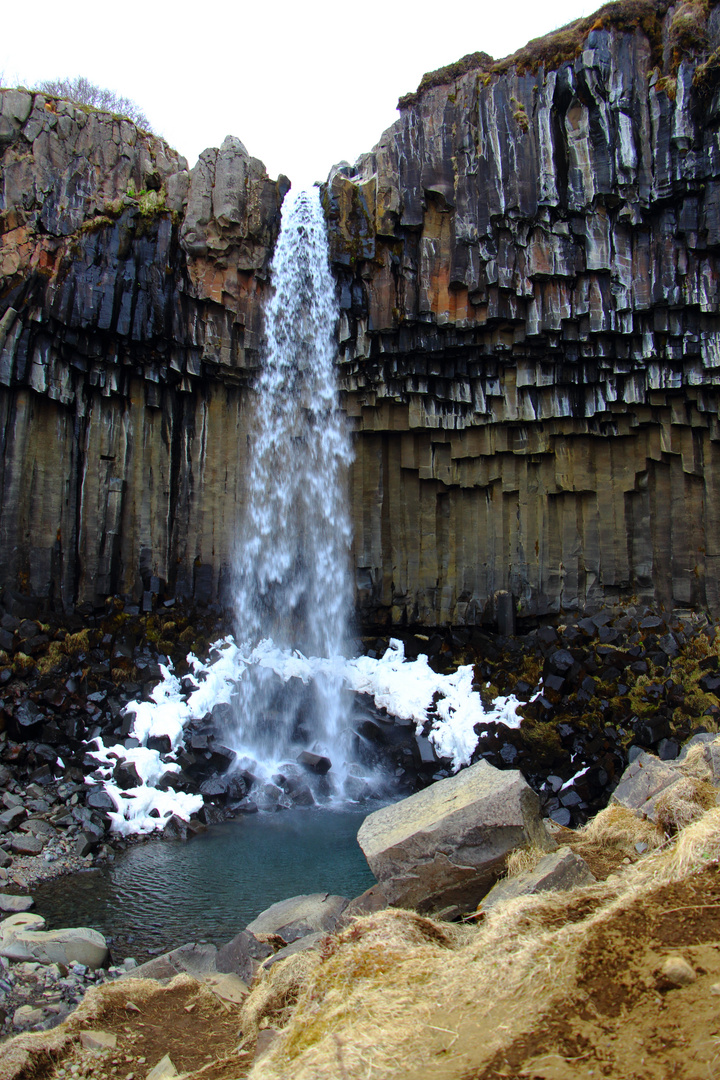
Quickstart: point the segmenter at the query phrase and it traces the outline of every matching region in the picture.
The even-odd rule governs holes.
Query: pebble
[[[13,1026],[18,1029],[23,1029],[31,1027],[40,1022],[44,1019],[44,1010],[30,1005],[22,1005],[16,1009],[13,1015]]]
[[[685,986],[695,982],[697,977],[695,972],[689,963],[681,956],[674,955],[666,958],[661,968],[662,975],[669,981],[675,985],[680,986]]]

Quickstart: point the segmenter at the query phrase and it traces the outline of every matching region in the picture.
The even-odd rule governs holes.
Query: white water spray
[[[339,741],[347,720],[340,675],[350,601],[349,556],[351,529],[346,494],[348,466],[352,455],[347,421],[339,406],[335,372],[337,308],[334,282],[329,268],[327,235],[317,189],[285,202],[280,234],[271,267],[274,292],[266,310],[267,343],[255,389],[255,422],[251,432],[248,497],[236,566],[237,639],[245,656],[262,641],[269,639],[279,648],[330,660],[309,686],[283,687],[267,668],[252,664],[242,678],[237,703],[237,749],[260,761],[277,762],[304,748],[331,755],[335,774],[343,749]]]

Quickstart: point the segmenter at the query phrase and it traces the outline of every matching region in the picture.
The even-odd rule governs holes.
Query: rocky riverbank
[[[653,1080],[670,1075],[692,1080],[713,1064],[715,998],[720,991],[718,869],[720,858],[720,738],[698,735],[672,765],[644,752],[625,772],[610,806],[579,831],[542,823],[539,801],[515,770],[501,772],[482,762],[401,802],[369,817],[359,837],[382,882],[354,901],[325,894],[297,897],[272,906],[222,948],[192,942],[131,971],[110,970],[113,982],[90,989],[76,1010],[50,1032],[46,1031],[87,986],[105,979],[89,965],[47,963],[58,936],[26,932],[17,915],[0,923],[0,953],[13,956],[32,949],[38,963],[23,956],[11,971],[19,1001],[12,1023],[35,1029],[0,1048],[0,1067],[9,1080],[130,1077],[224,1080],[235,1078],[322,1080],[331,1074],[359,1080],[371,1071],[382,1079],[528,1076],[550,1080],[595,1074],[618,1080],[630,1074]],[[437,903],[457,893],[458,873],[471,906],[464,924],[419,915],[429,865]],[[456,847],[455,881],[449,879],[433,844],[423,853],[423,838],[440,830]],[[90,931],[75,931],[82,948],[97,949]],[[390,892],[403,907],[387,908]]]

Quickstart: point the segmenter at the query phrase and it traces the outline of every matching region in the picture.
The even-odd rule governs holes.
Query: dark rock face
[[[242,461],[237,452],[246,426],[243,388],[256,361],[267,265],[277,230],[286,181],[272,182],[236,138],[203,153],[195,170],[158,138],[139,132],[132,123],[40,95],[5,89],[0,92],[0,235],[0,485],[4,525],[0,549],[0,583],[27,591],[58,608],[95,600],[116,591],[135,595],[148,611],[157,594],[191,595],[204,604],[218,596],[235,529],[234,506],[242,489]]]
[[[498,64],[480,52],[425,79],[370,155],[332,170],[324,195],[341,306],[340,363],[347,410],[358,432],[351,490],[358,607],[365,626],[495,624],[507,636],[519,618],[589,609],[634,596],[649,604],[720,610],[718,444],[720,165],[717,148],[720,21],[714,6],[692,41],[683,36],[675,7],[638,0],[603,9],[602,14]],[[127,122],[37,94],[0,91],[0,499],[0,584],[59,610],[121,592],[150,613],[159,597],[176,595],[207,604],[223,596],[238,515],[242,514],[249,407],[246,389],[257,362],[267,270],[287,181],[272,181],[236,138],[203,153],[194,170],[164,143]],[[1,626],[0,648],[7,651],[18,627]],[[30,661],[43,642],[31,636],[22,647]]]
[[[401,116],[370,154],[332,171],[325,190],[332,257],[341,288],[341,372],[359,440],[352,481],[358,594],[365,623],[473,624],[492,617],[490,602],[497,589],[513,592],[520,616],[597,606],[599,599],[632,594],[667,605],[720,607],[714,523],[720,508],[717,485],[718,273],[720,171],[716,145],[720,98],[703,60],[718,45],[715,15],[697,54],[678,53],[672,8],[636,4],[635,17],[606,14],[580,35],[571,60],[542,64],[530,55],[496,65],[481,55],[465,73],[461,64],[425,81],[430,88],[401,102]]]

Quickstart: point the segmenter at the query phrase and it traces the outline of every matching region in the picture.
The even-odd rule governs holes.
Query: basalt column
[[[371,153],[331,172],[324,194],[341,303],[341,362],[347,407],[358,431],[353,486],[356,580],[365,623],[475,624],[491,617],[494,592],[510,589],[520,616],[576,610],[620,596],[720,613],[720,506],[718,254],[720,242],[719,54],[720,10],[716,6],[620,3],[530,46],[501,63],[479,53],[425,78],[417,92],[400,101],[400,117]]]

